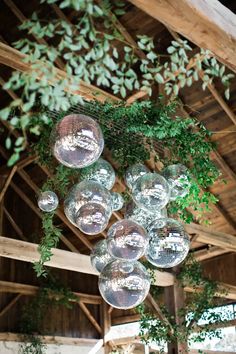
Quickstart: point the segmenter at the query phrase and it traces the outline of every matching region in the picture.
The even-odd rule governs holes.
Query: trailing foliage
[[[218,170],[210,159],[210,154],[214,147],[208,140],[210,133],[197,121],[193,118],[182,118],[176,115],[177,101],[173,101],[168,104],[163,104],[161,98],[155,102],[151,101],[136,102],[131,105],[127,105],[123,102],[115,103],[106,102],[102,103],[95,101],[74,107],[69,111],[58,114],[57,118],[50,112],[45,113],[50,121],[50,128],[44,132],[36,143],[32,144],[32,150],[38,154],[40,163],[46,166],[53,177],[48,179],[41,190],[54,190],[63,200],[71,186],[83,176],[83,169],[70,169],[62,165],[56,165],[55,161],[49,148],[51,131],[56,123],[65,115],[76,111],[88,114],[97,119],[103,131],[106,146],[111,153],[112,157],[118,168],[118,175],[123,176],[127,167],[138,162],[143,163],[150,158],[150,152],[154,153],[159,163],[164,167],[173,163],[182,163],[189,168],[191,185],[189,194],[184,198],[179,199],[169,204],[169,215],[178,216],[186,222],[190,222],[194,219],[191,210],[198,211],[199,219],[205,211],[209,210],[209,204],[217,201],[213,195],[203,189],[212,185],[219,175]],[[53,221],[54,213],[43,214],[43,228],[44,234],[39,249],[42,258],[34,266],[38,275],[44,274],[43,264],[51,258],[51,248],[57,246],[61,233],[60,229],[54,226]],[[163,152],[158,156],[155,149]]]
[[[165,344],[177,341],[182,342],[202,342],[207,338],[221,338],[221,331],[213,326],[215,324],[220,324],[232,318],[232,314],[225,312],[223,314],[213,310],[219,304],[215,297],[215,293],[221,294],[225,293],[216,282],[211,281],[203,276],[203,272],[200,264],[190,256],[189,256],[181,266],[181,270],[177,277],[179,281],[180,286],[191,286],[194,290],[187,298],[184,308],[179,309],[178,314],[182,320],[181,324],[177,324],[174,318],[170,314],[165,306],[161,306],[161,310],[169,322],[169,324],[157,318],[148,310],[144,304],[140,305],[137,309],[141,316],[140,325],[140,336],[145,343],[149,343],[153,342],[162,347],[163,351]],[[201,325],[202,321],[206,321],[207,325]],[[152,296],[156,297],[155,292]]]
[[[27,38],[23,38],[15,43],[15,47],[27,55],[24,60],[31,65],[31,70],[27,72],[14,72],[3,88],[14,91],[19,97],[12,101],[10,105],[1,110],[1,118],[9,121],[11,126],[18,129],[22,134],[15,140],[9,136],[6,141],[7,148],[12,149],[13,154],[8,162],[9,166],[13,165],[19,158],[21,152],[27,146],[29,135],[38,135],[42,132],[41,125],[51,124],[46,115],[42,114],[38,122],[30,111],[37,110],[37,104],[51,110],[66,111],[72,105],[82,101],[82,97],[77,94],[81,80],[95,84],[99,87],[111,89],[115,95],[119,94],[123,99],[136,90],[144,90],[151,96],[153,84],[163,84],[167,95],[178,95],[179,90],[185,86],[191,86],[194,81],[198,81],[200,74],[203,78],[202,87],[203,89],[217,77],[225,87],[225,96],[229,99],[229,87],[233,74],[226,72],[224,65],[219,64],[210,52],[201,49],[199,53],[192,55],[192,49],[186,40],[172,41],[166,52],[160,54],[155,42],[144,33],[137,36],[131,44],[125,36],[116,17],[125,13],[125,3],[121,1],[102,0],[98,2],[94,0],[42,0],[41,3],[58,4],[62,9],[71,8],[79,12],[71,23],[57,17],[45,19],[45,11],[33,14],[31,19],[24,22],[19,28],[39,40],[43,39],[49,42],[44,44],[31,41]],[[55,63],[63,67],[62,59],[66,62],[65,69],[66,74],[57,72]],[[138,55],[141,49],[145,53],[145,57]]]
[[[48,279],[49,281],[41,286],[36,294],[30,302],[24,305],[22,309],[22,313],[19,321],[20,325],[20,333],[22,333],[22,340],[24,343],[20,346],[19,354],[46,354],[46,345],[42,343],[40,335],[46,335],[45,330],[42,334],[42,327],[45,316],[48,312],[48,309],[57,306],[64,306],[68,308],[72,308],[72,304],[71,301],[75,302],[79,300],[69,289],[63,286],[57,282],[51,275]]]

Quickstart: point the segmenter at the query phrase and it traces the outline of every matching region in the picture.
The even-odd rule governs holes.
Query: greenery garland
[[[201,265],[190,255],[181,265],[181,269],[177,277],[182,287],[190,286],[196,291],[188,295],[184,308],[179,309],[178,314],[183,320],[182,324],[177,324],[164,305],[160,307],[163,313],[171,325],[171,329],[168,323],[156,318],[145,305],[144,303],[137,307],[137,312],[141,315],[140,326],[140,334],[141,340],[145,343],[154,343],[160,346],[164,353],[164,347],[166,343],[179,342],[189,342],[190,344],[194,342],[202,342],[208,338],[221,338],[221,333],[220,329],[214,328],[214,325],[222,324],[226,321],[232,318],[232,314],[226,311],[223,315],[211,310],[220,303],[215,297],[215,293],[223,294],[224,292],[217,283],[204,277]],[[160,303],[160,292],[152,291],[151,287],[151,295]],[[198,320],[203,320],[207,321],[207,325],[201,326]],[[201,291],[198,290],[201,286]]]
[[[14,72],[4,86],[5,90],[10,90],[20,96],[0,111],[1,120],[8,120],[13,129],[18,129],[20,134],[16,140],[10,133],[6,140],[6,147],[14,151],[8,162],[9,167],[19,159],[21,153],[26,147],[32,135],[40,135],[42,131],[42,125],[47,126],[49,122],[46,115],[40,115],[40,124],[33,119],[32,111],[36,109],[37,103],[48,109],[60,111],[66,111],[72,105],[82,101],[82,97],[77,94],[73,96],[72,92],[78,92],[81,80],[95,84],[99,87],[111,89],[114,94],[125,98],[135,90],[144,90],[151,96],[153,86],[159,84],[163,85],[167,95],[177,96],[180,89],[186,86],[190,86],[202,76],[203,77],[202,88],[205,89],[215,78],[221,82],[225,88],[225,95],[228,99],[230,82],[234,75],[226,72],[225,66],[220,64],[210,52],[202,49],[197,53],[193,54],[190,44],[185,40],[172,41],[166,52],[160,54],[153,39],[144,34],[137,36],[132,43],[128,42],[123,33],[116,17],[125,13],[125,3],[118,0],[113,1],[107,0],[41,0],[41,3],[51,4],[56,3],[63,9],[68,8],[75,9],[79,14],[73,24],[59,18],[45,18],[45,11],[41,17],[41,8],[39,7],[38,14],[34,13],[30,19],[25,21],[19,28],[40,40],[43,39],[51,44],[41,44],[24,37],[13,45],[27,56],[24,60],[30,64],[31,68],[29,72]],[[66,61],[65,69],[66,75],[59,78],[55,63],[62,59]],[[141,58],[138,54],[141,49],[145,54],[145,58]]]
[[[215,145],[209,141],[210,133],[194,118],[182,118],[176,115],[178,101],[173,101],[165,105],[160,98],[157,102],[149,101],[136,102],[131,105],[127,105],[123,102],[113,104],[109,102],[104,103],[93,101],[71,109],[67,112],[60,113],[57,117],[52,119],[55,115],[49,112],[44,112],[50,122],[50,128],[43,132],[38,141],[32,145],[32,149],[39,157],[39,163],[46,165],[53,177],[44,184],[42,190],[54,190],[59,196],[63,200],[71,186],[83,177],[84,169],[70,169],[62,165],[57,165],[48,146],[50,145],[50,133],[56,123],[65,115],[73,111],[83,112],[96,118],[101,126],[104,136],[106,146],[111,153],[112,157],[118,168],[119,175],[123,176],[127,167],[138,162],[143,163],[150,158],[150,152],[155,153],[156,158],[164,167],[172,163],[180,162],[188,167],[191,175],[190,179],[191,185],[189,194],[185,197],[169,204],[169,215],[180,218],[185,222],[191,222],[194,218],[192,211],[197,211],[199,218],[203,219],[203,212],[209,209],[209,204],[217,201],[213,195],[204,189],[213,184],[219,175],[219,171],[210,159],[210,154]],[[54,213],[43,214],[43,228],[44,234],[39,249],[41,256],[40,262],[35,263],[34,267],[38,275],[45,275],[43,264],[51,258],[51,248],[57,246],[61,235],[61,230],[53,225]],[[156,143],[160,148],[165,147],[165,154],[157,156],[154,147]]]
[[[40,287],[36,295],[30,302],[23,306],[21,315],[19,320],[20,326],[20,330],[21,336],[23,343],[20,347],[19,354],[46,354],[46,345],[41,341],[40,335],[43,335],[42,330],[42,326],[44,317],[47,312],[49,307],[64,306],[69,309],[73,308],[72,307],[72,301],[74,303],[79,301],[79,298],[73,294],[73,292],[68,288],[63,286],[50,274],[46,283],[44,282]]]

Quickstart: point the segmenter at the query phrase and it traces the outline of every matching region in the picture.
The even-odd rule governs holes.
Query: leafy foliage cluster
[[[233,75],[226,72],[224,65],[219,64],[209,51],[201,49],[200,53],[192,54],[192,49],[186,40],[173,41],[165,54],[159,54],[155,41],[144,34],[138,35],[132,43],[128,41],[118,22],[116,17],[125,13],[125,3],[119,0],[112,1],[108,0],[41,0],[41,3],[58,4],[62,9],[71,8],[78,11],[78,15],[71,23],[59,18],[45,18],[45,12],[34,13],[31,19],[24,22],[19,28],[40,40],[44,39],[49,43],[39,43],[23,38],[15,43],[15,47],[26,55],[24,61],[30,65],[31,70],[24,72],[14,72],[4,87],[20,95],[1,111],[1,118],[9,121],[11,126],[20,130],[21,134],[17,140],[8,137],[6,144],[8,148],[12,148],[14,152],[8,163],[12,165],[18,160],[21,152],[27,145],[29,134],[39,135],[42,131],[38,121],[33,119],[31,111],[36,109],[38,103],[46,108],[66,111],[71,105],[82,101],[82,96],[72,93],[78,90],[81,80],[87,83],[92,83],[103,88],[107,87],[124,98],[134,90],[144,90],[151,96],[153,84],[163,84],[167,95],[177,95],[181,87],[190,86],[202,76],[203,80],[203,89],[217,77],[226,88],[225,95],[229,98],[229,85]],[[64,73],[57,70],[54,64],[64,65],[62,59],[66,62]],[[40,122],[45,125],[50,124],[46,115],[40,115]],[[145,58],[139,56],[140,49],[146,54]]]
[[[216,203],[216,197],[203,189],[212,185],[219,175],[218,170],[210,159],[210,153],[215,146],[207,140],[211,134],[193,118],[181,118],[175,113],[179,103],[175,101],[165,105],[160,98],[157,102],[149,101],[136,102],[131,105],[127,105],[123,102],[115,103],[106,102],[102,103],[95,101],[87,103],[72,109],[73,112],[81,110],[94,117],[98,120],[103,132],[106,146],[111,153],[112,157],[118,168],[118,172],[122,177],[127,167],[138,162],[143,163],[150,158],[150,152],[153,152],[156,145],[166,153],[156,157],[163,167],[175,163],[182,163],[189,168],[191,186],[189,194],[185,197],[169,204],[169,215],[178,216],[186,222],[191,222],[194,217],[191,211],[197,210],[200,218],[203,212],[209,209],[209,203]],[[59,119],[65,114],[70,113],[70,109],[67,113],[60,114],[53,120],[49,111],[47,115],[51,127],[44,132],[36,143],[32,144],[33,150],[38,154],[40,163],[45,165],[53,177],[48,179],[42,189],[55,191],[63,201],[69,188],[83,176],[83,169],[70,169],[61,165],[56,165],[50,149],[48,149],[51,131]],[[54,213],[43,214],[43,228],[44,234],[39,249],[42,258],[34,266],[38,275],[45,275],[43,265],[51,256],[51,248],[57,246],[61,235],[61,230],[53,224]]]
[[[164,349],[165,344],[177,341],[182,342],[202,342],[207,338],[221,338],[221,333],[220,329],[214,328],[214,324],[224,324],[224,322],[232,318],[232,314],[225,311],[223,314],[213,310],[219,304],[215,297],[216,293],[223,294],[223,290],[219,287],[217,283],[205,278],[200,264],[190,256],[189,256],[181,266],[181,269],[178,275],[179,286],[185,286],[192,287],[194,291],[187,298],[184,308],[179,309],[178,315],[182,320],[180,324],[177,324],[175,318],[170,315],[165,305],[161,306],[162,312],[168,320],[169,324],[155,317],[144,304],[140,305],[137,309],[141,316],[140,327],[140,336],[145,343],[155,343]],[[152,294],[156,299],[156,292]],[[205,320],[207,324],[201,325]]]
[[[63,286],[54,278],[51,275],[48,279],[47,283],[42,284],[37,293],[30,302],[23,306],[22,311],[20,318],[20,332],[22,335],[23,344],[21,345],[19,353],[22,354],[46,354],[46,345],[41,341],[40,335],[45,335],[45,329],[43,334],[42,332],[43,328],[43,323],[45,318],[45,314],[48,313],[48,309],[57,306],[64,306],[70,309],[72,308],[72,301],[75,302],[79,300],[73,293],[69,288]]]

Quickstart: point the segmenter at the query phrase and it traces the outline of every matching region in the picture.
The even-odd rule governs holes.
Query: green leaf
[[[10,149],[12,145],[12,142],[10,137],[7,137],[5,141],[5,145],[7,149]]]
[[[24,137],[18,137],[16,141],[15,142],[15,146],[19,146],[23,144],[24,140],[25,140]]]
[[[230,90],[231,89],[227,88],[224,93],[227,100],[229,100],[230,96]]]
[[[164,82],[164,80],[161,74],[159,73],[158,72],[155,76],[155,79],[158,83],[163,84]]]
[[[167,48],[167,52],[170,54],[173,54],[176,50],[176,48],[172,46],[171,46]]]
[[[1,110],[0,111],[0,119],[5,120],[7,120],[9,116],[11,111],[10,107],[7,107]]]
[[[10,167],[14,165],[19,159],[20,155],[19,156],[19,152],[14,152],[16,153],[13,153],[7,163],[7,166]]]

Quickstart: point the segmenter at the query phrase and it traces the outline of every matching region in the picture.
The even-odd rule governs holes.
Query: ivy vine
[[[219,303],[215,296],[216,293],[220,294],[224,293],[217,283],[208,279],[203,274],[202,266],[190,255],[181,266],[181,270],[177,276],[181,286],[190,286],[195,291],[187,296],[184,308],[179,309],[178,314],[182,319],[182,324],[177,324],[174,317],[171,316],[165,305],[160,306],[163,313],[168,320],[168,323],[161,320],[153,315],[143,302],[137,309],[141,316],[140,327],[140,336],[142,341],[146,343],[154,343],[160,346],[164,353],[164,346],[168,343],[173,343],[177,341],[181,343],[188,342],[202,342],[207,338],[221,338],[221,333],[220,329],[214,327],[214,325],[223,324],[233,316],[227,311],[223,315],[213,310]],[[151,293],[156,300],[160,302],[160,292],[152,292],[152,288]],[[207,323],[205,326],[200,324],[204,319]],[[200,286],[201,291],[198,290]]]
[[[138,35],[132,42],[128,41],[116,17],[125,13],[125,2],[118,0],[113,1],[107,0],[41,0],[41,3],[58,4],[61,9],[71,8],[79,12],[77,17],[70,22],[54,17],[47,18],[39,6],[38,13],[33,13],[31,18],[18,27],[39,40],[45,39],[46,43],[42,44],[24,37],[14,44],[16,48],[26,55],[24,61],[30,64],[31,69],[27,72],[13,72],[3,88],[14,92],[20,96],[12,101],[8,107],[3,108],[0,112],[1,119],[8,120],[13,129],[19,129],[20,135],[16,140],[10,136],[6,139],[6,147],[14,151],[8,163],[9,166],[13,165],[19,158],[22,151],[26,148],[29,138],[32,134],[37,136],[42,133],[41,125],[46,126],[49,122],[46,115],[40,115],[40,123],[34,120],[33,111],[37,110],[38,103],[45,108],[66,111],[72,105],[82,101],[82,97],[72,92],[78,92],[81,80],[87,83],[91,83],[103,88],[109,88],[115,94],[125,98],[135,90],[142,90],[151,95],[154,84],[163,84],[167,95],[178,95],[179,90],[185,86],[190,86],[201,77],[203,77],[202,89],[203,89],[216,78],[221,81],[225,89],[225,96],[229,99],[229,87],[233,74],[227,72],[224,65],[219,64],[212,54],[208,51],[201,49],[199,53],[192,54],[192,48],[186,40],[172,41],[166,52],[160,54],[153,39],[144,34]],[[58,74],[55,64],[60,60],[60,66],[64,66],[65,73]],[[139,55],[140,49],[145,53],[145,57]]]

